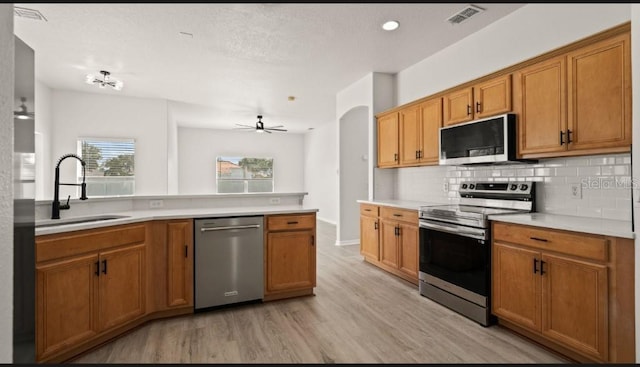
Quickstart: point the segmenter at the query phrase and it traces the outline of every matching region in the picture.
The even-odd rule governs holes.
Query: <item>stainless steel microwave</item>
[[[439,165],[450,165],[506,163],[521,163],[522,161],[516,159],[517,136],[516,131],[516,115],[512,113],[504,114],[460,124],[439,128]]]

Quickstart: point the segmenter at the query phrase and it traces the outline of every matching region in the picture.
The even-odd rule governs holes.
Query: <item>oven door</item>
[[[484,297],[489,297],[490,281],[490,252],[489,229],[484,229],[457,225],[443,222],[420,219],[419,240],[419,260],[420,278],[439,280],[449,283]],[[435,281],[434,285],[438,286]]]

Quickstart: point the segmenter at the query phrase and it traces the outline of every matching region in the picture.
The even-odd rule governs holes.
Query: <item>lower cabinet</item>
[[[266,301],[302,295],[311,295],[316,284],[316,212],[308,214],[290,215],[273,215],[265,216],[266,229],[265,234],[265,281],[264,300]]]
[[[633,240],[501,223],[493,223],[492,311],[506,327],[515,326],[517,330],[531,333],[539,341],[560,351],[577,360],[589,362],[635,362],[633,291]]]
[[[193,253],[193,220],[176,220],[166,223],[167,234],[167,307],[193,306],[193,266],[194,262]]]
[[[46,361],[64,353],[84,342],[88,341],[141,316],[145,314],[145,225],[132,225],[119,228],[100,229],[57,235],[41,236],[36,239],[36,361]]]
[[[418,285],[419,257],[419,236],[418,215],[417,211],[362,203],[361,207],[360,228],[360,251],[365,260],[389,272],[413,283]]]

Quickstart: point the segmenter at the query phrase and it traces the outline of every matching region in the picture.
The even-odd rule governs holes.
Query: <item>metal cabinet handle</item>
[[[377,230],[378,228],[378,222],[374,222],[374,230]]]
[[[545,262],[541,260],[540,263],[540,274],[541,276],[545,274],[544,267]]]
[[[481,106],[480,102],[476,102],[476,112],[481,112],[480,109]]]
[[[369,212],[372,210],[370,209],[364,209],[365,211]]]
[[[189,257],[188,256],[188,245],[183,246],[185,247],[185,258]]]
[[[560,145],[563,145],[564,143],[563,138],[564,132],[562,131],[560,131]]]
[[[397,217],[401,217],[404,215],[395,213],[394,212],[393,216]]]
[[[297,224],[300,222],[296,221],[290,221],[286,223],[289,225]]]
[[[572,132],[569,128],[567,131],[567,144],[572,143],[572,141],[571,136]]]
[[[394,161],[398,161],[398,154],[396,153],[394,153]]]
[[[315,244],[315,236],[312,235],[311,238],[311,246],[314,246]]]
[[[535,275],[538,271],[537,265],[538,263],[538,259],[535,259],[534,257],[533,262],[533,272]]]
[[[531,240],[539,241],[544,242],[548,242],[548,240],[546,239],[535,237],[530,237]]]
[[[423,155],[422,150],[419,150],[418,153],[418,157],[419,159],[423,158]]]
[[[103,267],[102,272],[103,274],[107,274],[107,261],[106,259],[102,261]]]
[[[467,115],[471,115],[472,109],[471,111],[471,106],[469,105],[467,105]]]
[[[419,151],[415,151],[415,158],[418,159],[419,157]]]
[[[95,273],[96,276],[99,276],[100,267],[99,265],[99,261],[96,261],[95,264],[96,268]]]

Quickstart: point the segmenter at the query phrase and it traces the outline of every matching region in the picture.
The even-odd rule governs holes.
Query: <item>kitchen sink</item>
[[[74,224],[87,223],[101,221],[119,219],[128,218],[131,216],[121,215],[101,215],[97,216],[92,216],[72,218],[62,219],[57,219],[40,221],[36,221],[35,228],[49,227]]]

